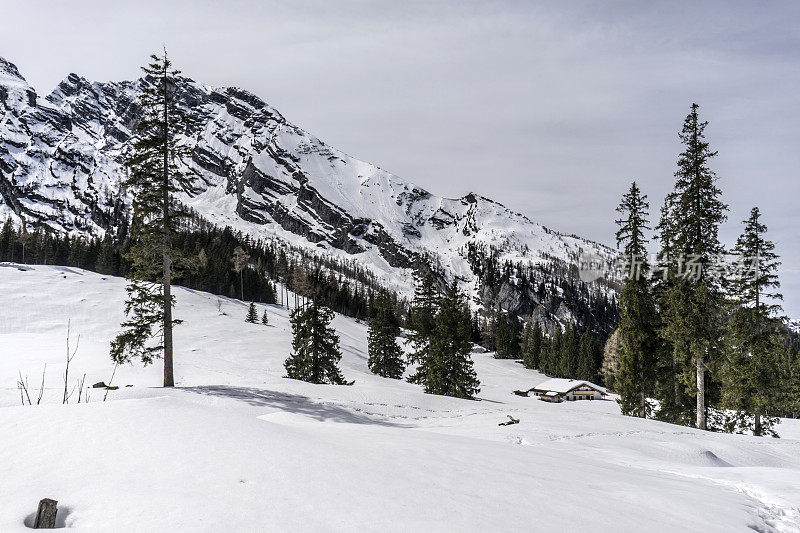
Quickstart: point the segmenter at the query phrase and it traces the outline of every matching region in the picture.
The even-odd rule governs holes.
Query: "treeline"
[[[388,291],[379,284],[375,276],[352,260],[310,253],[302,248],[282,245],[277,255],[275,270],[270,275],[284,283],[286,289],[295,293],[296,297],[314,301],[344,315],[360,319],[372,318],[375,314],[375,298],[382,293],[398,318],[406,315],[407,302],[402,300],[392,291]]]
[[[522,359],[526,367],[556,377],[583,379],[599,383],[601,382],[600,370],[603,358],[603,350],[607,337],[587,329],[582,329],[570,323],[563,330],[561,325],[556,323],[549,337],[543,330],[539,321],[532,319],[524,321],[515,315],[498,311],[490,314],[490,318],[481,322],[476,313],[473,319],[473,333],[478,327],[478,333],[473,335],[477,343],[494,352],[497,359]]]
[[[537,321],[533,326],[527,324],[522,343],[522,356],[524,365],[528,368],[535,369],[550,376],[564,378],[581,379],[601,383],[600,373],[603,357],[604,340],[595,336],[586,330],[580,332],[576,327],[569,325],[563,330],[558,326],[551,338],[545,337]]]
[[[196,259],[191,268],[175,271],[175,282],[186,287],[225,296],[239,298],[244,286],[244,299],[266,303],[276,303],[276,290],[269,273],[276,268],[275,254],[273,249],[260,243],[253,243],[227,228],[221,229],[210,226],[206,228],[176,232],[173,238],[175,246]],[[58,233],[44,226],[37,226],[31,231],[15,226],[9,217],[4,223],[0,232],[0,260],[29,264],[70,266],[112,276],[128,276],[132,264],[127,255],[130,245],[129,239],[119,245],[110,237],[102,238],[89,238]],[[239,276],[233,269],[231,259],[237,247],[247,248],[251,260],[250,267],[242,271],[243,284]]]
[[[699,120],[697,104],[693,104],[679,135],[684,148],[678,159],[675,187],[665,199],[655,228],[659,252],[654,260],[647,257],[649,203],[635,182],[620,202],[617,239],[626,260],[627,275],[620,298],[619,369],[613,377],[623,413],[716,430],[773,434],[778,415],[798,412],[800,392],[800,369],[796,345],[788,338],[781,314],[777,257],[758,208],[753,207],[732,250],[725,249],[719,238],[719,228],[727,218],[728,207],[721,199],[722,192],[709,162],[716,156],[705,137],[706,122]]]
[[[309,254],[304,250],[286,245],[254,240],[227,227],[222,229],[208,223],[193,213],[189,221],[172,236],[173,247],[192,259],[189,268],[175,269],[174,282],[185,287],[228,297],[264,303],[277,303],[290,307],[300,306],[300,298],[313,299],[341,314],[362,319],[372,317],[375,294],[382,292],[373,276],[349,261]],[[0,228],[0,260],[28,264],[71,266],[108,275],[127,277],[130,273],[132,263],[127,256],[131,241],[126,238],[120,244],[110,235],[104,238],[74,236],[54,231],[45,225],[37,225],[29,230],[7,218]],[[385,296],[399,317],[404,314],[404,304],[393,292]],[[241,269],[237,270],[235,260],[237,249],[244,253],[245,261]]]

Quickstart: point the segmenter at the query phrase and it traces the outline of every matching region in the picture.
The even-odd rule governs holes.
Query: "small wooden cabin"
[[[590,400],[597,400],[602,399],[608,394],[605,388],[588,381],[562,378],[552,378],[530,389],[528,392],[542,400],[557,403],[563,401]]]

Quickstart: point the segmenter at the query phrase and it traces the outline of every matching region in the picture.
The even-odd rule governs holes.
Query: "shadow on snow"
[[[183,387],[180,390],[203,395],[227,398],[241,401],[253,406],[277,408],[287,412],[304,415],[319,421],[330,421],[342,423],[363,424],[396,427],[405,427],[395,423],[376,417],[383,417],[382,413],[372,413],[364,411],[359,407],[350,409],[343,406],[331,403],[322,403],[301,395],[277,392],[251,387],[242,387],[218,385]]]

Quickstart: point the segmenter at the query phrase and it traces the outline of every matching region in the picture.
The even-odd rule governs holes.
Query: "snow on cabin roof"
[[[544,391],[548,391],[560,393],[567,393],[578,387],[585,385],[606,394],[607,392],[605,388],[585,380],[581,380],[562,378],[552,378],[536,386],[531,390]]]

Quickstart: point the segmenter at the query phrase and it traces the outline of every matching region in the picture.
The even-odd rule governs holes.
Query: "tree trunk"
[[[163,314],[164,322],[163,328],[164,364],[164,387],[170,387],[174,386],[173,364],[173,347],[172,324],[171,276],[171,259],[168,253],[164,253],[163,260],[163,280],[164,310]]]
[[[40,500],[38,507],[33,527],[33,529],[53,529],[56,525],[57,505],[57,501],[47,498]]]
[[[644,391],[642,391],[641,394],[639,417],[644,418],[646,418],[646,395]]]
[[[169,184],[169,141],[168,88],[168,74],[166,68],[166,54],[165,52],[164,73],[164,129],[163,170],[163,195],[162,199],[163,205],[163,290],[164,301],[163,318],[164,318],[163,331],[164,361],[164,387],[174,387],[173,362],[172,315],[171,282],[170,230],[169,211],[170,207]]]
[[[646,395],[644,375],[644,369],[642,361],[643,359],[641,353],[638,359],[641,392],[640,399],[640,404],[639,417],[646,418]]]
[[[705,371],[704,366],[704,358],[701,356],[697,358],[696,372],[697,382],[696,424],[696,428],[704,430],[707,430],[705,403],[705,388],[704,375]]]
[[[675,405],[676,409],[683,411],[684,409],[682,402],[682,396],[681,385],[678,379],[678,363],[675,355],[673,353],[672,367],[673,365],[673,373],[672,377],[673,381],[673,389]]]
[[[754,430],[753,434],[756,436],[761,436],[763,432],[761,415],[761,411],[757,408],[754,414]]]

